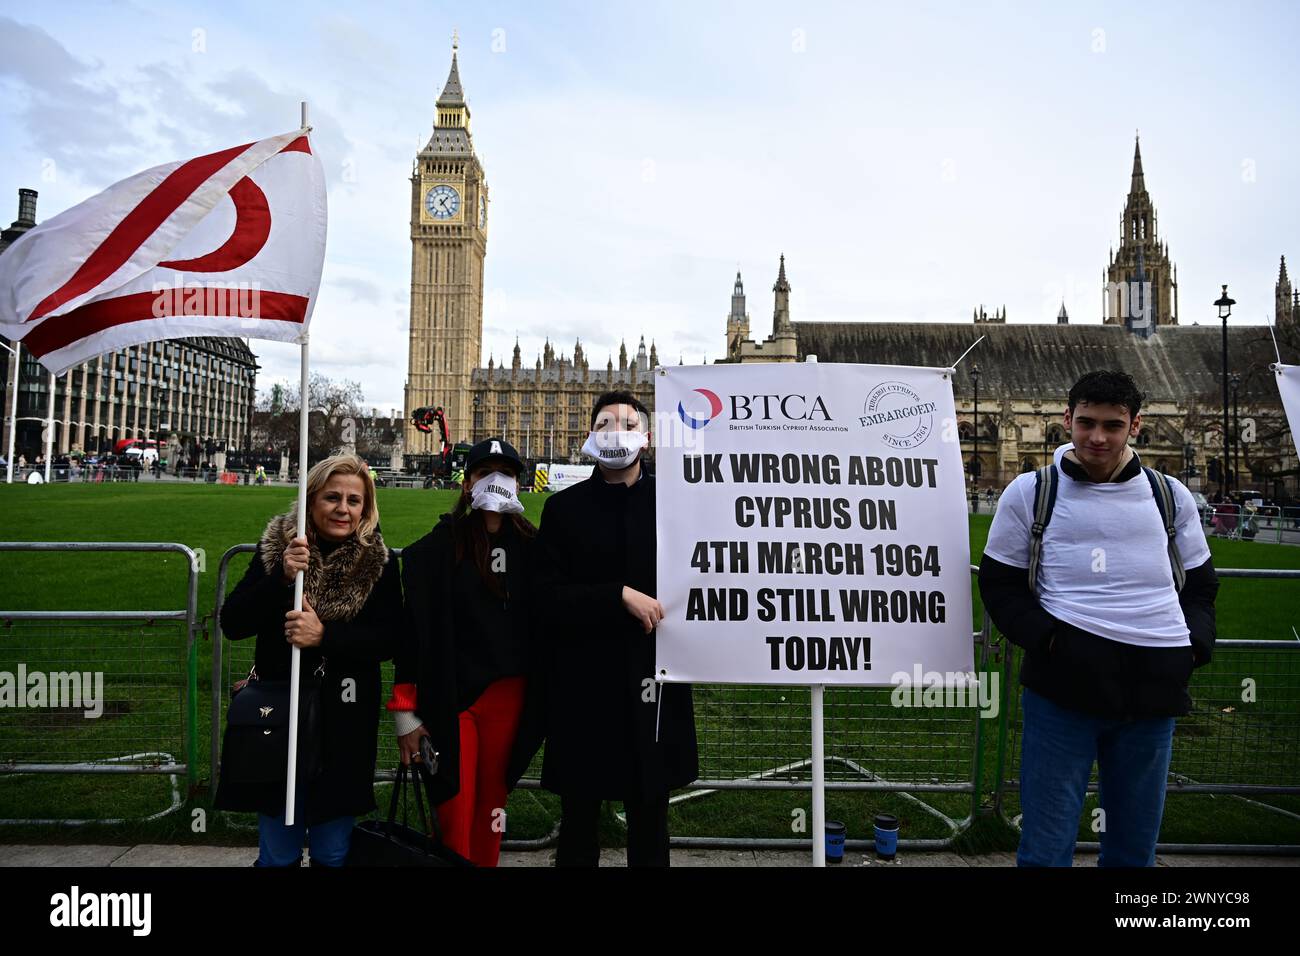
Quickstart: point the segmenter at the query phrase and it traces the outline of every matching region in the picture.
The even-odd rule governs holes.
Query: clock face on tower
[[[425,199],[425,207],[428,214],[433,218],[443,220],[453,218],[458,212],[461,205],[461,197],[454,187],[446,184],[439,184],[428,190]]]

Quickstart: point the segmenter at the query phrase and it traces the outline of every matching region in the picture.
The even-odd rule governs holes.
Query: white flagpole
[[[19,377],[21,373],[21,340],[13,340],[13,372],[14,376],[10,416],[10,431],[8,445],[7,468],[7,483],[12,483],[15,465],[14,463],[19,384]]]
[[[307,477],[309,409],[308,354],[308,336],[305,330],[301,337],[300,374],[299,469],[298,479],[297,538],[306,535]],[[301,667],[301,649],[294,645],[291,654],[287,779],[286,783],[285,826],[293,826],[295,821],[296,777]],[[295,577],[294,594],[294,611],[302,611],[304,587],[304,573],[300,570]],[[301,103],[301,127],[307,130],[307,105],[305,101]]]
[[[825,806],[824,706],[824,684],[815,684],[810,687],[811,720],[812,798],[812,867],[826,867]],[[813,355],[808,355],[804,361],[814,363],[819,359]]]
[[[56,378],[52,372],[49,376],[49,390],[50,390],[46,445],[44,480],[48,484],[51,479],[51,462],[53,445],[55,404]]]

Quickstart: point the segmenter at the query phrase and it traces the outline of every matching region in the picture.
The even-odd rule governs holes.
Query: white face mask
[[[499,472],[493,472],[478,480],[472,487],[472,508],[480,510],[508,514],[522,513],[524,509],[517,496],[517,483],[515,477]]]
[[[647,445],[647,433],[635,431],[592,431],[582,449],[583,453],[611,470],[622,470],[632,465],[636,460],[641,450]]]

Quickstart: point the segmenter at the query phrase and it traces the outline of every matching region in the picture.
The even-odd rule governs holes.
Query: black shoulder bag
[[[253,667],[247,678],[236,683],[232,688],[220,761],[220,773],[216,807],[225,810],[266,812],[269,805],[282,800],[287,776],[289,708],[289,680],[262,680]],[[298,786],[303,787],[316,779],[322,767],[321,691],[326,662],[323,658],[313,674],[300,676],[299,699],[299,743],[297,769]]]
[[[361,821],[353,828],[347,865],[362,867],[396,866],[403,867],[449,867],[468,868],[474,865],[443,844],[432,800],[426,805],[428,781],[423,772],[412,766],[398,765],[387,818]],[[408,780],[420,823],[419,831],[408,825],[404,795]],[[397,820],[399,800],[402,806],[402,820]]]

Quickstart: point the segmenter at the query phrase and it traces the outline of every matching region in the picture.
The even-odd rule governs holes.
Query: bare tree
[[[313,372],[308,381],[308,456],[310,461],[317,461],[355,443],[361,403],[364,399],[360,384],[351,380],[336,381],[318,372]],[[254,430],[258,443],[293,454],[298,446],[300,408],[299,388],[293,386],[285,387],[278,384],[259,396],[254,413]]]

